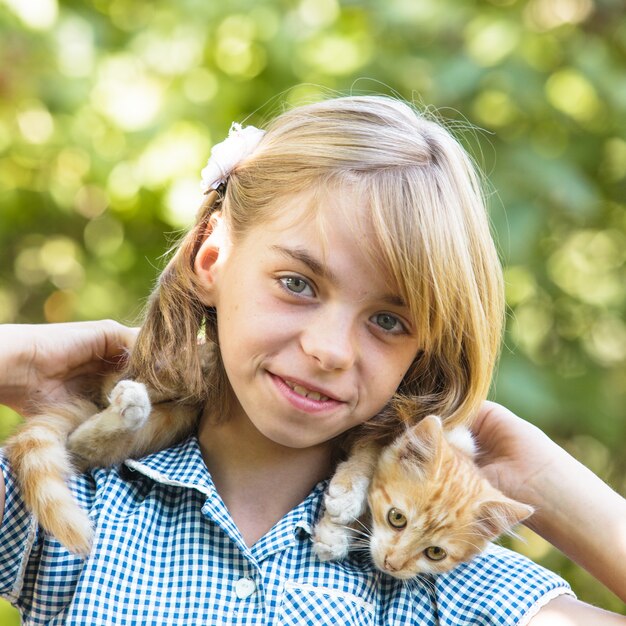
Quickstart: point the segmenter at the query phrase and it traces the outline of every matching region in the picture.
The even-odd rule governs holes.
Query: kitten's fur
[[[105,377],[87,398],[78,397],[68,402],[47,407],[38,414],[28,419],[5,443],[4,452],[14,471],[25,503],[44,530],[56,538],[71,552],[85,557],[90,552],[93,534],[92,526],[87,514],[74,499],[66,482],[77,471],[84,471],[91,468],[110,466],[129,458],[137,458],[168,447],[192,432],[202,407],[185,401],[183,392],[179,397],[163,397],[139,382],[119,379],[119,374],[112,374]],[[215,352],[207,345],[201,349],[201,362],[204,372],[214,366]]]
[[[401,434],[395,441],[383,448],[374,443],[356,444],[349,458],[338,466],[325,498],[325,513],[314,531],[314,549],[322,561],[345,557],[355,536],[350,525],[363,514],[369,503],[369,549],[375,566],[383,572],[399,579],[410,579],[422,574],[435,574],[445,572],[470,559],[481,551],[493,540],[533,513],[531,507],[508,498],[490,484],[480,473],[473,460],[474,445],[468,430],[462,427],[445,432],[438,416],[428,416]]]

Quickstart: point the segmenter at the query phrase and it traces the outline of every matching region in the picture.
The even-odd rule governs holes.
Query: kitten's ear
[[[495,495],[480,503],[477,514],[478,522],[480,528],[486,538],[491,540],[509,531],[516,525],[531,516],[534,511],[533,507],[509,498],[501,494],[496,493]]]
[[[401,435],[397,441],[399,459],[423,465],[435,459],[440,448],[443,437],[443,428],[440,418],[434,415],[429,415],[423,419],[410,429]]]

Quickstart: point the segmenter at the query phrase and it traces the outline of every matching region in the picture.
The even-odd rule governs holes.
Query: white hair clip
[[[265,133],[266,132],[253,126],[242,127],[239,123],[232,123],[228,137],[223,141],[213,146],[210,157],[206,166],[201,173],[201,190],[206,194],[212,189],[214,190],[227,181],[228,177],[234,168],[244,159],[254,152]]]

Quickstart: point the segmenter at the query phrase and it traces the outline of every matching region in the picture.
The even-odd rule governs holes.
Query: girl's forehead
[[[353,246],[356,241],[360,251],[360,255],[373,274],[382,275],[389,286],[399,294],[405,292],[396,277],[401,274],[382,250],[380,229],[386,225],[374,221],[368,197],[348,185],[336,185],[319,190],[311,190],[282,197],[277,200],[268,212],[260,228],[278,233],[303,228],[312,237],[316,252],[322,259],[326,259],[332,251],[330,246],[343,245]]]
[[[370,241],[376,239],[367,201],[356,191],[348,187],[333,187],[311,190],[288,195],[278,198],[271,206],[265,217],[263,227],[279,231],[300,226],[312,226],[322,246],[328,242],[328,234],[339,230],[359,239],[365,238]]]

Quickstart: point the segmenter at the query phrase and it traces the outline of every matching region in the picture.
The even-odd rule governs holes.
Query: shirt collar
[[[209,498],[217,495],[213,481],[202,457],[197,437],[193,436],[175,445],[138,460],[126,460],[123,464],[134,473],[136,472],[158,483],[197,490]],[[329,480],[324,480],[316,484],[305,500],[290,512],[277,524],[283,527],[283,536],[286,529],[291,527],[295,537],[303,538],[311,536],[312,530],[321,511],[322,498]],[[271,550],[270,546],[265,546],[265,550]]]
[[[127,460],[123,463],[134,472],[138,472],[156,482],[163,484],[195,489],[209,497],[215,495],[215,487],[202,457],[197,438],[194,436],[164,450],[155,453],[138,460]]]

